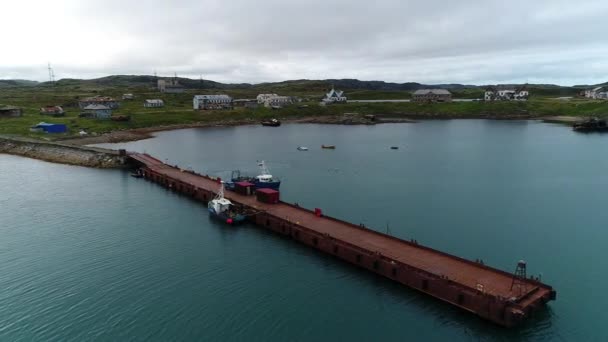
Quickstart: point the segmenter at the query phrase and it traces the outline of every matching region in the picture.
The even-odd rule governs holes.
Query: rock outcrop
[[[27,157],[51,162],[89,167],[102,168],[120,168],[125,166],[126,156],[120,156],[118,151],[89,147],[71,145],[53,142],[40,141],[31,139],[7,137],[0,137],[0,153],[3,153]]]

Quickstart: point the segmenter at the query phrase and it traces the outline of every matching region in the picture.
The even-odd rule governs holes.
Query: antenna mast
[[[48,69],[49,77],[49,81],[53,86],[55,83],[55,75],[50,63],[49,61],[48,64]]]

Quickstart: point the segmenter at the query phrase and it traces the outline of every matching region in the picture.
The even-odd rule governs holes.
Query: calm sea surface
[[[203,205],[120,171],[70,167],[0,154],[0,341],[84,341],[89,340],[198,341],[405,341],[607,341],[608,273],[608,135],[576,134],[566,127],[527,121],[455,120],[372,126],[283,125],[279,128],[250,126],[230,128],[192,129],[160,133],[153,139],[110,146],[149,153],[172,164],[227,178],[233,169],[256,172],[256,160],[265,159],[273,174],[282,179],[282,199],[311,208],[320,206],[327,214],[359,223],[470,259],[482,258],[486,264],[513,272],[519,258],[528,261],[528,273],[537,275],[557,289],[559,298],[525,327],[510,331],[491,325],[467,313],[252,226],[228,227],[209,219]],[[320,144],[336,144],[336,150],[321,150]],[[295,150],[301,145],[311,148],[306,153]]]

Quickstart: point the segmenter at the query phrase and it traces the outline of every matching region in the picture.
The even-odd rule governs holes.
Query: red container
[[[246,195],[247,196],[252,195],[255,189],[255,185],[253,183],[247,182],[235,182],[235,186],[234,191],[242,195]]]
[[[256,196],[258,201],[271,204],[275,204],[279,202],[280,196],[280,195],[279,191],[271,189],[263,188],[261,189],[257,189],[256,192]]]

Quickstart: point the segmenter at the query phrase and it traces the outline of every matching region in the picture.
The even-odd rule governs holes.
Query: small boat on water
[[[322,147],[321,145],[322,149],[334,149],[336,148],[335,145],[322,145]]]
[[[584,132],[608,132],[608,125],[605,119],[591,118],[584,121],[575,123],[573,126],[573,131]]]
[[[307,151],[309,150],[308,147],[303,146],[299,146],[297,149],[297,150],[302,151]]]
[[[143,172],[139,169],[136,170],[130,173],[131,177],[138,178],[142,178],[143,176]]]
[[[273,119],[275,118],[269,120],[265,120],[261,122],[262,126],[277,127],[278,127],[282,124],[281,123],[278,119]]]
[[[279,189],[281,182],[280,180],[273,177],[270,173],[264,161],[263,160],[257,163],[260,168],[260,173],[258,176],[254,177],[241,176],[240,170],[232,171],[231,179],[233,183],[246,181],[254,184],[256,189],[265,188],[275,189]]]
[[[215,198],[208,203],[208,211],[211,217],[221,220],[228,224],[235,224],[243,222],[246,218],[243,212],[237,210],[233,203],[229,200],[224,197],[224,184],[222,183],[218,192]]]
[[[394,150],[396,150],[400,148],[397,146],[391,146],[390,148]]]

